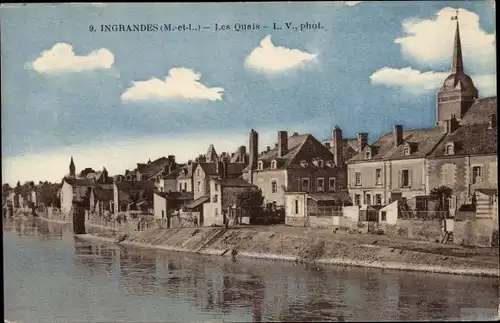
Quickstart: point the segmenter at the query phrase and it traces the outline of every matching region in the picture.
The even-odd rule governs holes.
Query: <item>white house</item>
[[[62,184],[60,199],[61,199],[61,212],[64,214],[69,214],[73,205],[73,201],[82,201],[85,196],[89,191],[92,185],[92,181],[87,179],[64,178]]]

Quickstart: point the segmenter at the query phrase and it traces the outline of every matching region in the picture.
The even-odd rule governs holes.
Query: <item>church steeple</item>
[[[478,97],[478,91],[474,85],[472,79],[465,73],[458,17],[458,9],[455,16],[450,19],[456,20],[456,26],[453,52],[451,68],[451,73],[444,81],[443,85],[437,93],[437,122],[440,123],[449,121],[454,117],[459,121]]]
[[[69,171],[70,178],[71,177],[76,177],[75,170],[76,172],[75,167],[75,166],[72,155],[71,158],[69,168],[70,173]]]
[[[462,53],[460,34],[458,16],[458,9],[457,12],[457,16],[453,17],[456,22],[456,29],[454,43],[454,48],[452,64],[451,69],[451,73],[458,74],[464,74],[464,69]]]

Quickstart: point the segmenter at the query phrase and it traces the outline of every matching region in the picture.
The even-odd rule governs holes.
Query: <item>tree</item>
[[[451,198],[453,191],[452,189],[446,186],[440,186],[435,188],[434,188],[430,191],[430,195],[436,197],[438,201],[438,206],[437,211],[449,211],[449,204],[444,202]]]
[[[263,195],[261,190],[247,190],[249,191],[244,191],[236,193],[236,201],[237,207],[239,207],[244,210],[249,211],[253,208],[261,207],[263,205],[264,199]]]

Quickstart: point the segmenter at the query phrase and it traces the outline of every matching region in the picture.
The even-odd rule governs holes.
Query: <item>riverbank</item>
[[[468,248],[460,246],[392,238],[384,236],[351,234],[341,232],[333,233],[331,229],[312,229],[280,226],[227,228],[199,228],[153,229],[145,231],[127,232],[127,236],[121,243],[122,245],[171,251],[226,256],[327,264],[411,271],[416,271],[490,277],[500,277],[498,265],[498,249],[482,248]],[[87,226],[87,235],[77,235],[79,239],[98,240],[108,243],[114,243],[123,233]]]

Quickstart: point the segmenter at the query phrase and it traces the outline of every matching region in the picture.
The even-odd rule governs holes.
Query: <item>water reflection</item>
[[[384,271],[358,268],[345,268],[239,259],[235,262],[225,258],[177,253],[156,252],[83,241],[73,238],[70,227],[38,221],[14,221],[3,229],[14,234],[20,239],[51,240],[52,246],[71,246],[70,262],[65,262],[50,268],[59,272],[41,272],[47,277],[38,277],[56,285],[58,277],[78,282],[79,291],[69,299],[64,295],[49,295],[55,299],[66,298],[66,303],[59,302],[58,313],[39,312],[42,321],[54,321],[55,316],[61,318],[66,314],[76,321],[203,321],[222,318],[229,321],[337,321],[360,320],[378,321],[399,320],[433,320],[460,319],[470,308],[494,318],[498,304],[498,281],[494,279]],[[22,319],[23,310],[11,305],[7,299],[7,312]],[[25,247],[27,254],[49,246],[34,244]],[[71,283],[62,287],[59,292],[72,288]],[[36,289],[32,296],[34,301],[38,295]],[[152,306],[154,310],[149,311],[142,308]]]

